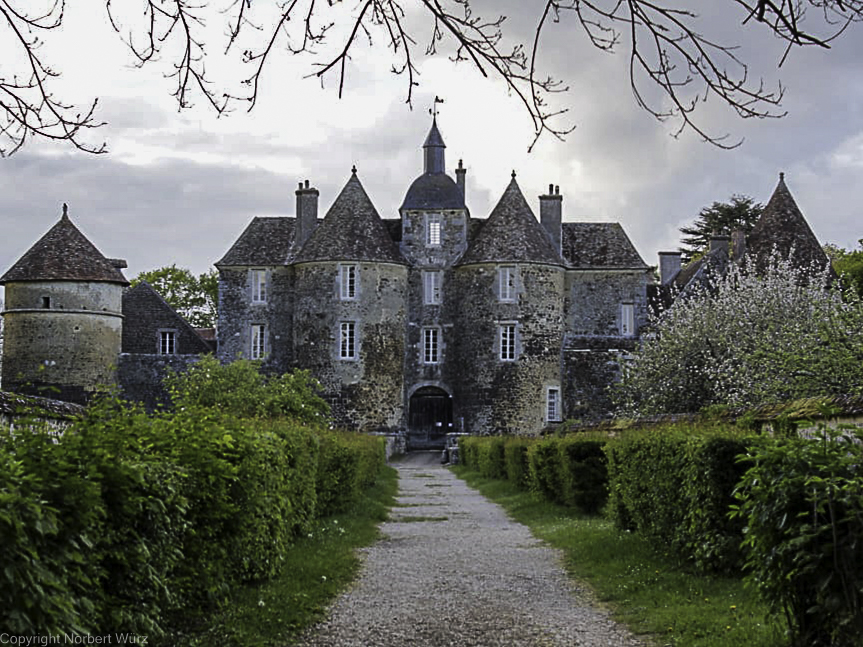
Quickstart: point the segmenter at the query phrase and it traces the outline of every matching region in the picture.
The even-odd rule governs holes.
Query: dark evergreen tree
[[[736,194],[731,196],[730,202],[716,202],[700,211],[695,221],[692,225],[679,228],[683,235],[679,249],[682,254],[682,260],[684,264],[701,255],[708,249],[711,236],[716,235],[731,235],[734,230],[742,230],[747,234],[751,231],[763,211],[763,204],[755,202],[750,196]]]

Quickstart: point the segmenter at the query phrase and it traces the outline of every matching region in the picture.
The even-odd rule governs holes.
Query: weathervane
[[[444,100],[435,95],[433,107],[429,109],[429,113],[436,119],[437,112],[437,104],[444,103]]]

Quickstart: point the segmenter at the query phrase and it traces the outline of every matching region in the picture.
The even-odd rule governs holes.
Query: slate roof
[[[796,203],[784,181],[784,174],[780,173],[780,179],[774,192],[764,209],[761,216],[746,240],[747,255],[755,261],[757,269],[765,269],[775,248],[783,258],[788,258],[793,248],[793,256],[790,260],[798,267],[807,267],[814,264],[822,268],[829,266],[829,260]]]
[[[530,208],[513,176],[502,197],[460,260],[458,265],[493,262],[509,262],[560,265],[564,265],[564,261],[552,245],[550,238],[543,229]]]
[[[215,263],[216,267],[227,266],[286,265],[291,259],[295,228],[295,219],[286,217],[255,217],[222,259]]]
[[[198,354],[210,352],[214,349],[185,319],[172,308],[156,290],[145,281],[124,291],[122,299],[122,309],[124,317],[124,323],[122,331],[122,352],[152,354],[157,350],[157,336],[160,329],[174,329],[178,330],[177,346],[178,354]]]
[[[436,118],[433,118],[433,122],[423,146],[424,148],[429,147],[437,147],[446,148],[442,137],[436,124]]]
[[[580,269],[605,268],[648,269],[646,265],[619,223],[580,223],[563,222],[561,244],[563,257],[571,267]]]
[[[444,173],[427,173],[418,177],[410,186],[405,196],[401,210],[424,209],[466,209],[464,197],[455,181],[449,176]]]
[[[354,172],[324,218],[294,259],[294,263],[328,260],[344,260],[386,262],[404,264],[404,260],[357,176]]]
[[[96,248],[69,219],[64,206],[64,213],[60,220],[21,257],[0,279],[0,284],[18,281],[40,281],[44,280],[112,282],[127,285],[128,282],[121,272],[107,259]]]

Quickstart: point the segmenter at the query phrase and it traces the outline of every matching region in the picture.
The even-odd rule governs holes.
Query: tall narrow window
[[[441,243],[441,235],[442,225],[441,214],[438,213],[426,214],[426,246],[439,246]]]
[[[266,328],[265,324],[251,324],[251,338],[250,359],[255,360],[264,359],[267,353],[266,334]]]
[[[633,336],[635,333],[634,318],[634,304],[628,303],[625,303],[621,305],[620,335],[625,336]]]
[[[176,353],[176,332],[172,330],[164,330],[159,332],[159,354],[172,355]]]
[[[546,398],[546,422],[559,422],[561,418],[560,395],[560,389],[557,387],[548,387]]]
[[[516,324],[511,323],[507,324],[503,324],[499,326],[499,356],[501,361],[512,361],[516,360]]]
[[[514,302],[516,299],[516,271],[515,267],[499,267],[499,300],[502,302]]]
[[[263,269],[251,269],[252,291],[252,301],[256,303],[263,303],[267,302],[268,298],[267,271]]]
[[[340,300],[351,300],[356,299],[357,293],[357,286],[358,270],[357,265],[347,264],[345,265],[339,265],[339,274],[340,296]]]
[[[437,305],[441,303],[441,280],[442,272],[438,271],[423,271],[423,283],[424,303],[427,305]]]
[[[340,326],[339,355],[340,359],[347,360],[351,360],[356,359],[357,354],[356,331],[356,322],[341,322]]]
[[[423,364],[438,364],[440,359],[439,350],[439,336],[440,332],[438,328],[423,328]]]

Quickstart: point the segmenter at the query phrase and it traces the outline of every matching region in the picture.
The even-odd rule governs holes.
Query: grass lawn
[[[397,488],[397,472],[386,466],[383,477],[347,512],[320,520],[308,535],[299,539],[286,556],[284,568],[280,577],[263,583],[238,588],[230,601],[223,609],[211,614],[187,616],[181,629],[161,644],[181,647],[238,647],[288,645],[302,629],[322,619],[327,606],[356,577],[360,563],[355,549],[372,544],[379,536],[378,525],[386,519],[395,499]]]
[[[564,552],[566,568],[578,583],[588,585],[601,605],[610,609],[616,619],[626,624],[647,642],[660,646],[706,647],[784,647],[787,643],[782,625],[765,621],[766,608],[743,584],[739,577],[710,577],[694,573],[635,534],[618,531],[607,518],[587,516],[548,502],[533,494],[520,490],[508,481],[491,480],[463,467],[456,467],[452,470],[472,487],[504,507],[512,518],[530,527],[534,535]]]

